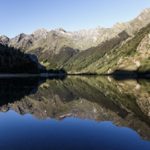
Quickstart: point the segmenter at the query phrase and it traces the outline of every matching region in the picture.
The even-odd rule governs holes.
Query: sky
[[[77,31],[75,30],[94,28],[98,26],[106,27],[110,27],[118,22],[125,22],[130,20],[136,17],[142,10],[146,8],[150,8],[150,0],[0,0],[0,35],[6,35],[9,37],[13,37],[21,33],[25,33],[29,34],[36,30],[41,28],[45,28],[49,30],[59,28],[63,28],[68,31]]]

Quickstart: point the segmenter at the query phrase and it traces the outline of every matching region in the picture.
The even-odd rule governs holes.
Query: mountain
[[[116,70],[125,70],[129,71],[146,72],[150,72],[150,24],[143,28],[138,32],[137,32],[133,38],[129,39],[120,46],[115,48],[108,52],[108,51],[101,57],[98,58],[97,61],[93,62],[89,62],[92,63],[85,68],[82,68],[82,72],[88,72],[93,73],[91,72],[102,73],[111,73],[115,71]],[[98,47],[94,49],[99,49]]]
[[[40,63],[48,69],[58,69],[63,68],[69,73],[109,73],[119,69],[134,70],[138,70],[145,71],[149,70],[148,63],[149,65],[149,36],[150,28],[149,30],[150,16],[150,9],[145,9],[139,16],[132,20],[126,23],[118,23],[111,28],[103,28],[99,27],[95,29],[83,30],[73,32],[69,32],[61,28],[54,30],[49,31],[45,29],[41,29],[36,31],[29,35],[23,33],[11,39],[5,36],[0,36],[0,43],[16,48],[20,49],[24,52],[30,53],[36,55],[38,58]]]
[[[150,23],[150,16],[149,18],[150,13],[150,9],[146,9],[136,18],[130,22],[115,25],[113,28],[120,29],[120,32],[123,28],[123,31],[118,34],[118,37],[113,38],[102,43],[97,46],[80,53],[67,62],[64,67],[67,70],[69,70],[69,73],[95,73],[99,74],[104,73],[112,73],[117,70],[137,71],[138,72],[150,72]]]

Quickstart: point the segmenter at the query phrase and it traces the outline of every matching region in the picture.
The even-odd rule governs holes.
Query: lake
[[[0,79],[0,149],[5,150],[50,150],[101,150],[150,150],[150,80],[131,80],[133,79],[123,80],[120,79],[116,80],[110,77],[88,76],[68,76],[67,78],[62,80],[56,79],[46,79],[37,77],[27,78],[12,78]]]

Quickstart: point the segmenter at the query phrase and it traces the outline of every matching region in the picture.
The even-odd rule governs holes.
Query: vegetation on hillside
[[[118,37],[113,38],[110,40],[108,40],[99,45],[99,46],[91,48],[87,50],[81,52],[76,55],[69,60],[64,66],[65,69],[66,67],[66,70],[73,72],[82,72],[83,69],[87,67],[91,64],[97,61],[103,56],[104,56],[104,54],[119,46],[121,43],[122,42],[128,38],[130,36],[125,32],[124,31],[118,35]]]
[[[36,57],[30,54],[26,54],[22,52],[18,49],[13,48],[11,47],[5,46],[0,44],[0,73],[38,73],[39,71],[38,66],[38,64],[35,60]]]
[[[129,66],[133,66],[132,68],[130,67],[133,71],[139,71],[141,70],[146,71],[150,71],[149,64],[150,64],[150,60],[149,58],[147,59],[145,55],[142,59],[142,60],[139,59],[140,63],[141,63],[139,67],[133,67],[136,65],[131,61],[138,60],[139,57],[140,59],[140,55],[142,55],[142,53],[140,54],[138,53],[137,48],[145,36],[150,33],[150,23],[148,26],[142,29],[138,32],[137,32],[133,38],[129,40],[124,44],[118,48],[113,49],[105,54],[102,58],[101,56],[98,61],[93,63],[86,68],[83,69],[84,73],[85,72],[107,73],[112,72],[118,69],[120,69],[119,67],[121,67],[119,63],[120,61],[121,60],[122,60],[122,64],[126,67],[121,69],[125,69]],[[135,69],[137,70],[134,70]]]

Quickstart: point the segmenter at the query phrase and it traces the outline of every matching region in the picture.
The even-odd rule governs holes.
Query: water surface
[[[139,150],[150,150],[150,96],[149,81],[143,80],[130,80],[116,81],[110,78],[94,77],[69,77],[64,80],[42,80],[38,78],[14,79],[0,80],[0,149],[9,150],[18,150],[43,149],[50,150],[48,149],[59,150],[84,150],[82,149],[91,150],[97,150],[101,149],[105,150],[130,150],[134,149]]]

